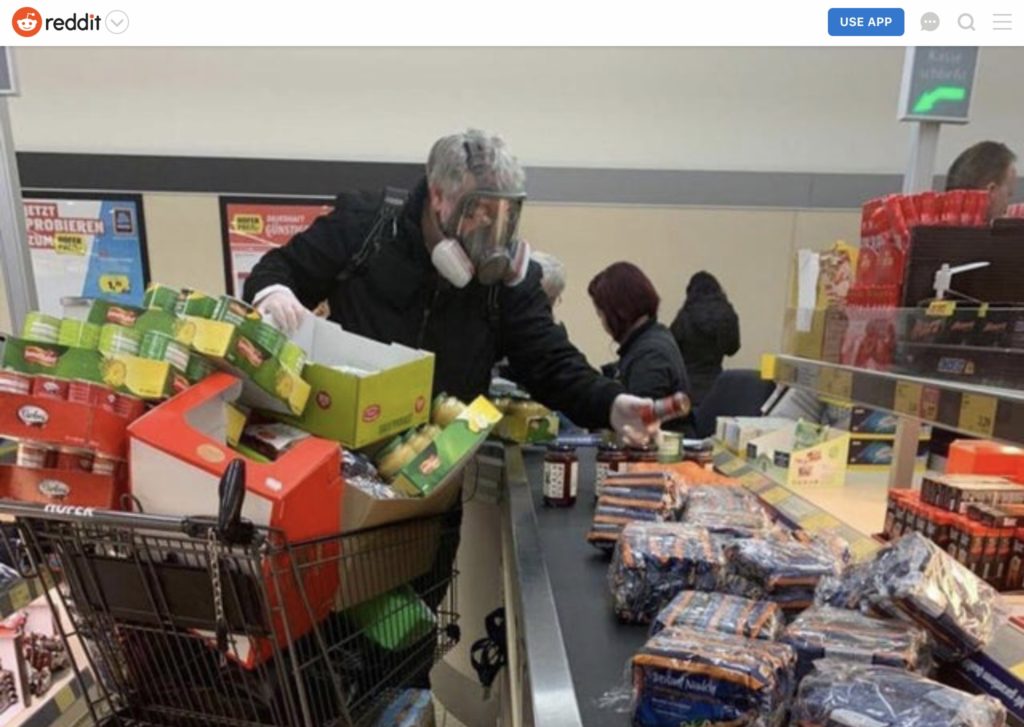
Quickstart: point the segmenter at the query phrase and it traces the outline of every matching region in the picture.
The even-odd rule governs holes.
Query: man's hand
[[[259,302],[257,309],[264,317],[270,317],[276,326],[288,335],[292,334],[299,328],[304,318],[309,312],[296,297],[290,289],[282,287],[268,295]]]
[[[613,402],[610,415],[610,422],[612,427],[620,436],[627,445],[642,446],[655,439],[660,429],[658,421],[653,418],[654,403],[651,399],[638,397],[628,394],[620,394]]]

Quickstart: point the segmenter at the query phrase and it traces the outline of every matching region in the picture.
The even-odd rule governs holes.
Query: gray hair
[[[456,197],[462,192],[467,180],[467,175],[471,176],[477,188],[501,192],[525,192],[525,174],[517,159],[512,155],[501,137],[475,129],[443,137],[435,142],[430,152],[426,167],[428,183],[441,188],[446,197]]]
[[[531,259],[539,264],[542,270],[542,277],[541,284],[543,289],[552,305],[561,296],[566,286],[566,267],[558,258],[548,253],[537,251],[531,253]]]

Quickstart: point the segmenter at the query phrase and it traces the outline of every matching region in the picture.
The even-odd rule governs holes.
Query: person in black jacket
[[[660,299],[652,283],[638,267],[628,262],[616,262],[594,277],[587,288],[605,331],[619,344],[616,376],[628,392],[642,397],[661,398],[679,392],[690,393],[686,367],[678,349],[668,329],[656,320]]]
[[[541,285],[541,270],[517,235],[518,220],[525,197],[525,174],[500,137],[473,130],[440,138],[432,147],[425,175],[403,204],[389,204],[368,193],[339,195],[335,209],[281,247],[264,254],[245,282],[244,297],[286,330],[294,330],[308,310],[327,299],[331,318],[346,330],[384,342],[396,342],[435,353],[435,388],[467,401],[488,391],[493,363],[507,356],[513,376],[547,407],[566,412],[576,423],[593,428],[612,427],[629,440],[647,441],[656,428],[644,420],[652,402],[628,395],[622,386],[594,371],[554,319]]]
[[[724,357],[734,355],[740,349],[740,334],[738,317],[720,284],[714,276],[702,270],[692,276],[687,286],[685,302],[677,314],[670,328],[687,367],[692,388],[691,397],[695,406],[702,401],[722,371],[722,361]]]

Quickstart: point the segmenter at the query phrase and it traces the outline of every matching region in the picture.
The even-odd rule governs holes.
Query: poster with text
[[[262,256],[271,250],[286,244],[293,236],[309,227],[317,217],[329,213],[333,208],[333,201],[325,199],[285,199],[231,198],[221,197],[221,215],[222,235],[225,251],[225,265],[227,289],[229,296],[242,297],[243,286],[252,269]]]
[[[141,197],[137,195],[117,196],[25,193],[23,200],[28,241],[37,292],[39,311],[58,316],[63,314],[62,298],[101,298],[128,305],[141,305],[149,275]]]

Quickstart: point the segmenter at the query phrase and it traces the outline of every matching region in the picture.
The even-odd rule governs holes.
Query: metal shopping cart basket
[[[255,527],[240,518],[244,477],[233,462],[222,482],[218,517],[174,517],[76,507],[0,501],[0,512],[15,518],[17,543],[26,573],[57,585],[46,594],[80,683],[89,670],[96,685],[85,692],[93,721],[102,725],[237,726],[373,725],[386,705],[407,686],[426,687],[430,667],[459,640],[454,554],[458,544],[458,524],[449,514],[298,543],[285,542],[276,531]]]

